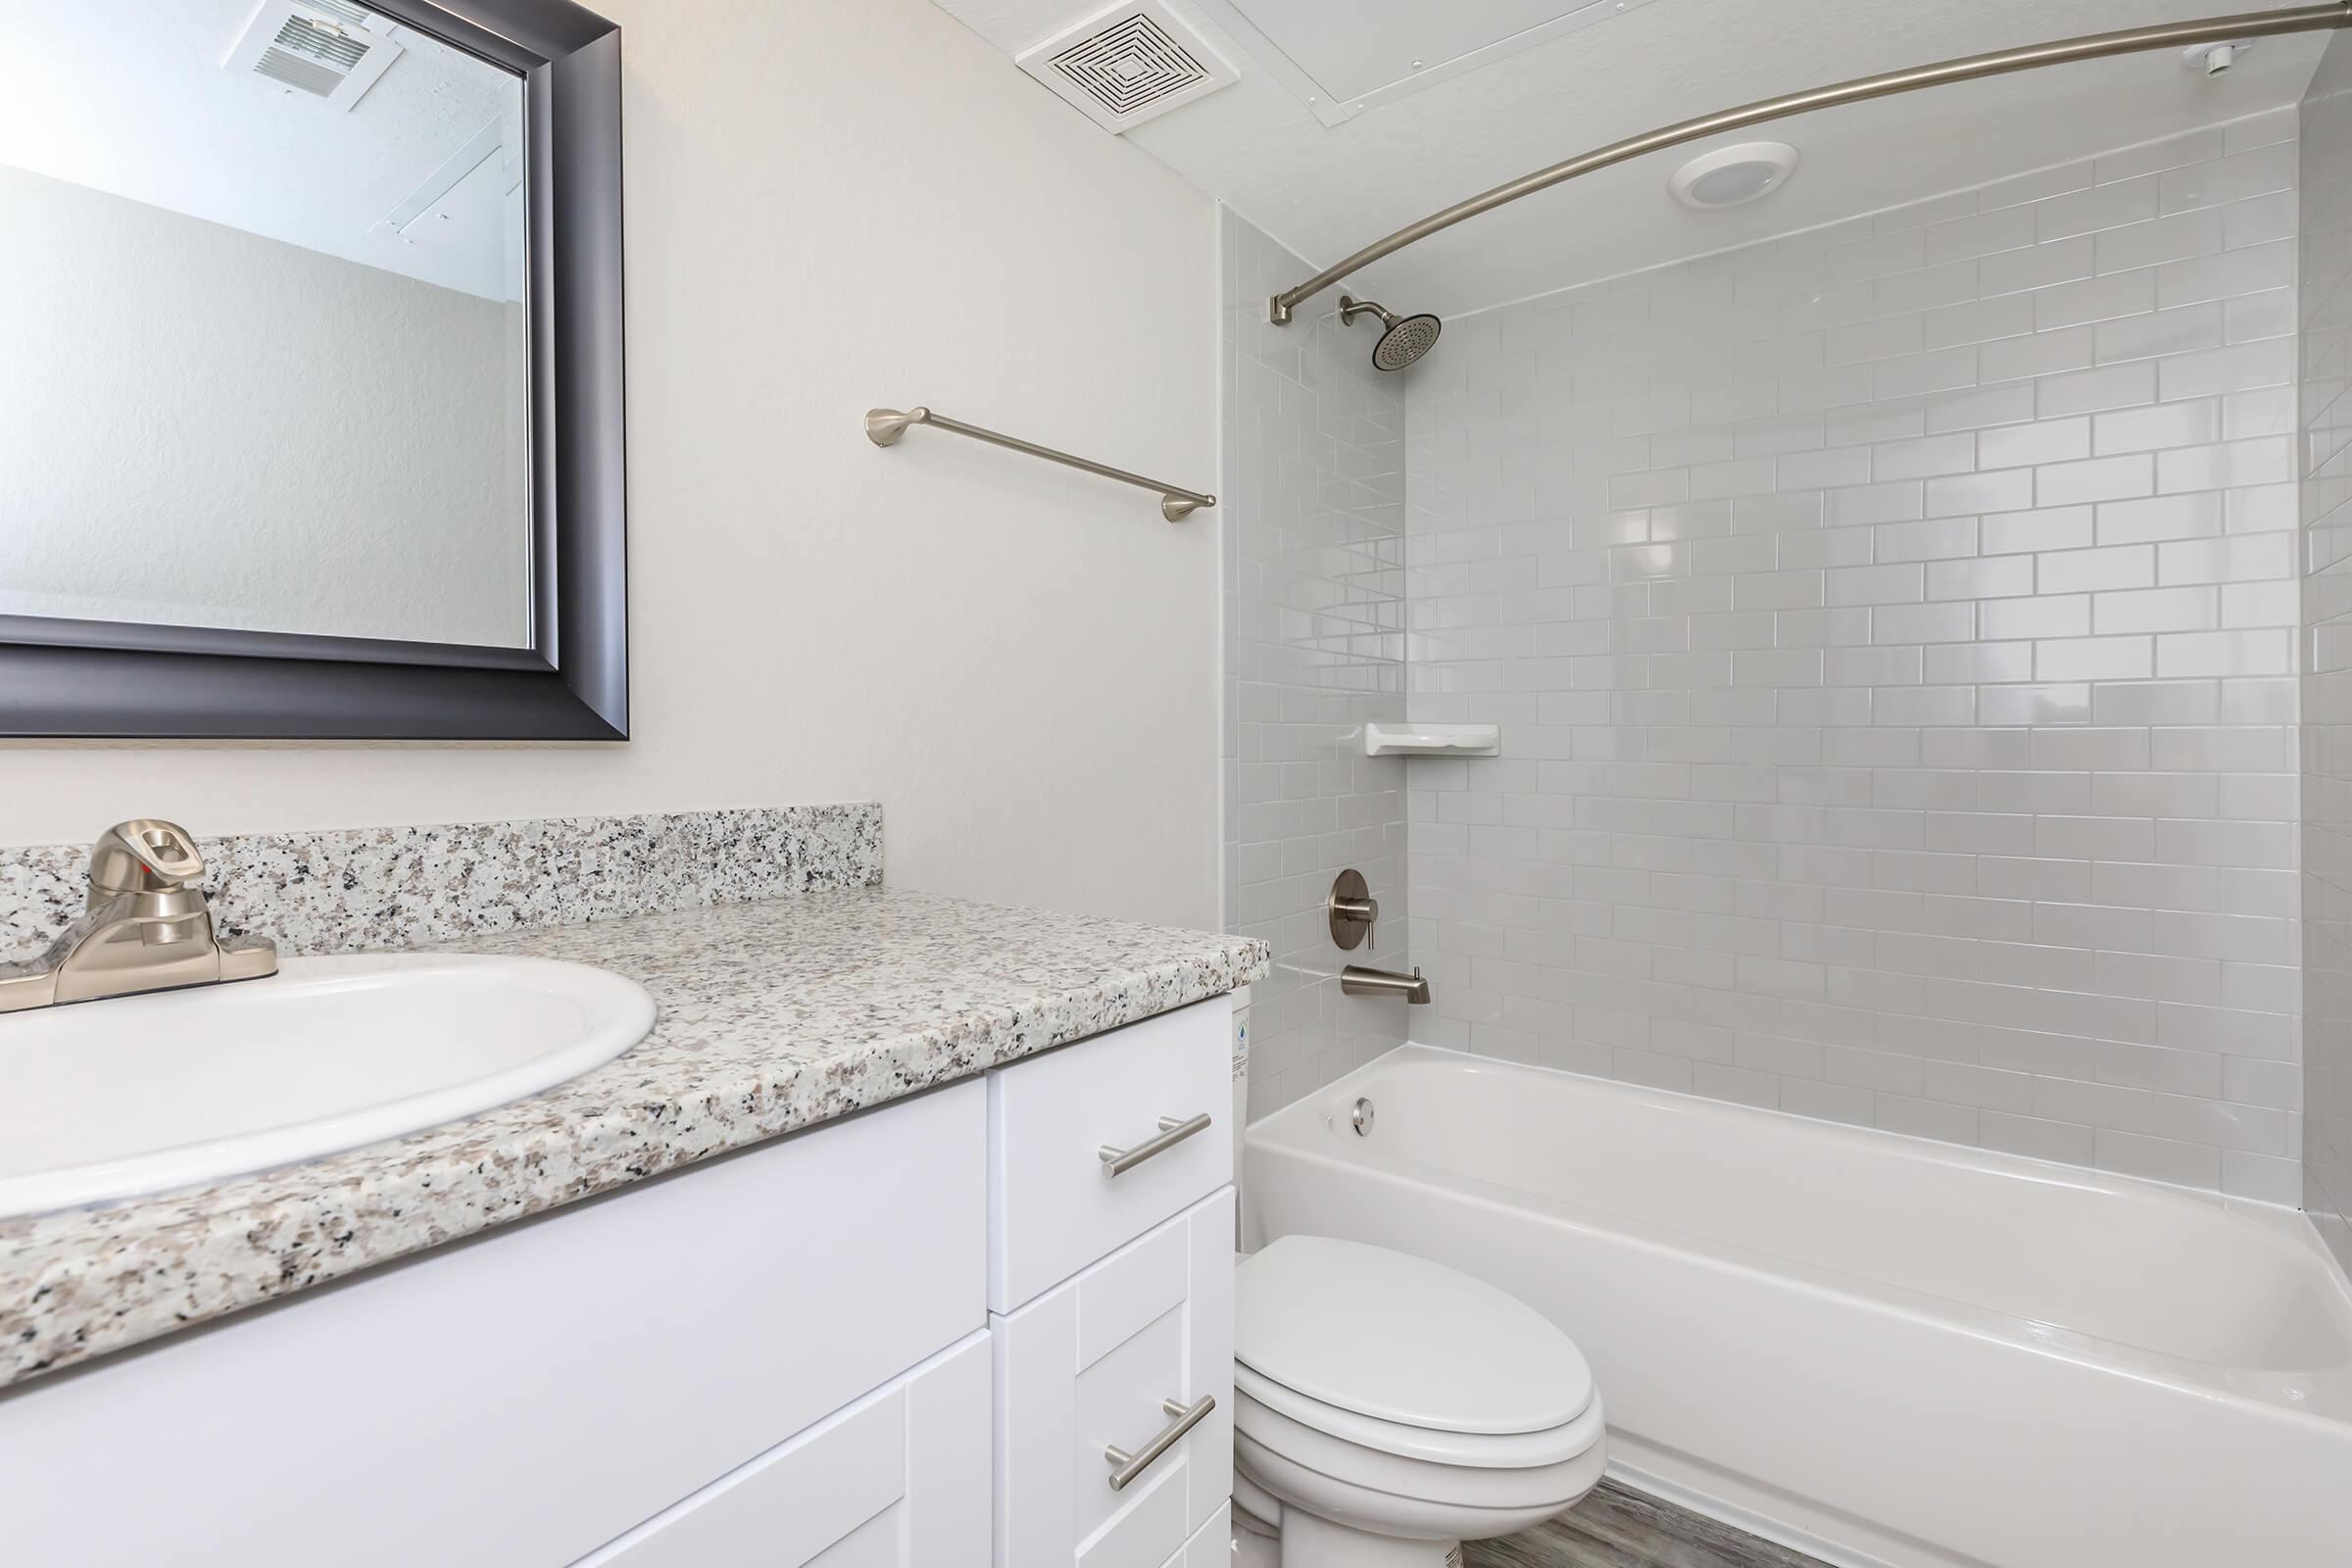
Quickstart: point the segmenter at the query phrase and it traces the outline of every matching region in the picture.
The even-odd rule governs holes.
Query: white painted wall
[[[864,409],[914,402],[1177,480],[1204,484],[1215,461],[1215,240],[1212,203],[1153,161],[1094,127],[926,0],[780,6],[759,0],[603,0],[625,30],[633,743],[531,748],[22,745],[0,750],[0,840],[71,842],[129,814],[161,813],[212,831],[873,798],[886,808],[890,881],[905,886],[1205,925],[1217,919],[1217,514],[1170,527],[1147,495],[926,430],[884,452],[863,439]]]
[[[0,613],[507,646],[530,642],[521,312],[514,307],[36,173],[0,166]]]

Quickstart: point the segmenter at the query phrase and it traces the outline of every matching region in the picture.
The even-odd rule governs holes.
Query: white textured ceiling
[[[62,0],[0,0],[0,163],[490,298],[509,297],[508,235],[496,210],[432,224],[416,245],[377,225],[484,127],[519,112],[519,79],[407,28],[394,33],[407,49],[348,113],[256,76],[223,71],[221,63],[256,10],[256,0],[140,0],[136,6],[88,6]]]
[[[1412,92],[1329,128],[1192,0],[1170,2],[1244,73],[1240,82],[1131,130],[1129,138],[1320,267],[1442,207],[1541,167],[1649,128],[1765,97],[1925,62],[2092,32],[2249,9],[2218,0],[1653,0],[1601,24]],[[2205,79],[2168,51],[2019,74],[1827,111],[1718,139],[1784,139],[1800,147],[1805,163],[1780,193],[1747,207],[1705,214],[1678,207],[1665,190],[1670,171],[1710,143],[1670,150],[1571,182],[1440,234],[1369,270],[1358,282],[1396,308],[1455,314],[1835,220],[2296,101],[2309,78],[2326,34],[2268,39],[2222,78]],[[938,0],[938,4],[1009,55],[1101,10],[1102,0]],[[1471,12],[1507,0],[1446,0]]]

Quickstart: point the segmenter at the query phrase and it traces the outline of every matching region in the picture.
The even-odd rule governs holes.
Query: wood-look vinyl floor
[[[1465,1568],[1824,1568],[1820,1561],[1605,1481],[1571,1512],[1536,1529],[1505,1539],[1465,1544]]]

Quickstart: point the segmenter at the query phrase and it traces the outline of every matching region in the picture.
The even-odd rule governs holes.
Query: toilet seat
[[[1264,1398],[1308,1425],[1337,1432],[1339,1422],[1376,1434],[1395,1428],[1418,1434],[1415,1443],[1524,1437],[1555,1432],[1574,1423],[1593,1400],[1593,1379],[1575,1344],[1546,1318],[1501,1290],[1430,1260],[1355,1242],[1293,1234],[1241,1260],[1236,1275],[1236,1362],[1270,1390]],[[1472,1453],[1495,1445],[1456,1441],[1447,1446]]]
[[[1476,1469],[1535,1469],[1564,1462],[1590,1449],[1600,1439],[1602,1428],[1593,1399],[1576,1418],[1557,1427],[1522,1434],[1458,1434],[1382,1420],[1336,1407],[1287,1388],[1237,1362],[1234,1386],[1246,1402],[1252,1401],[1305,1428],[1378,1453]]]

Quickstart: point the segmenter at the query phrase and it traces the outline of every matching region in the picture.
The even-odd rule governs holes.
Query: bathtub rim
[[[2229,1400],[2340,1435],[2352,1417],[2352,1280],[2302,1210],[2205,1190],[1734,1102],[1553,1067],[1407,1042],[1248,1124],[1241,1141],[1246,1214],[1250,1157],[1261,1150],[1346,1171],[1385,1184],[1441,1186],[1472,1203],[1518,1210],[1544,1221],[1610,1235],[1642,1250],[1694,1254],[1702,1265],[1765,1275],[1794,1290],[1894,1313],[1942,1331],[1961,1333],[2205,1398]],[[1678,1113],[1697,1113],[1732,1123],[1795,1121],[1810,1135],[1917,1160],[2118,1196],[2207,1208],[2255,1226],[2270,1241],[2317,1262],[2344,1340],[2345,1358],[2325,1367],[2256,1368],[2184,1356],[2091,1333],[2040,1324],[2013,1313],[1690,1231],[1599,1205],[1556,1199],[1341,1141],[1327,1132],[1335,1102],[1387,1065],[1427,1060],[1484,1072],[1532,1073]],[[2335,1398],[2326,1409],[2232,1384],[2214,1374],[2336,1373]]]

